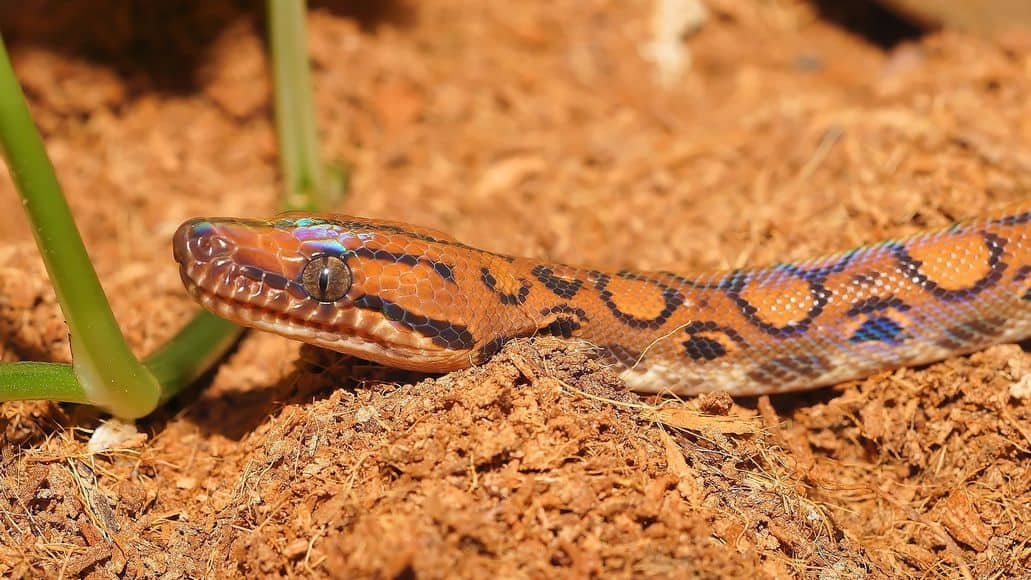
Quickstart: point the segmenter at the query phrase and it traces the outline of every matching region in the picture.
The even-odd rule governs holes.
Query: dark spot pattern
[[[583,281],[578,279],[571,280],[556,276],[551,268],[544,265],[538,265],[533,268],[532,273],[542,284],[557,296],[567,300],[573,298],[579,291],[583,285]]]
[[[717,339],[710,336],[701,336],[701,334],[712,333],[722,334],[741,347],[747,347],[747,343],[741,335],[733,328],[726,326],[722,326],[713,321],[693,321],[684,326],[683,331],[690,337],[681,343],[685,354],[690,358],[696,361],[709,361],[718,359],[726,355],[728,351],[725,345]]]
[[[497,295],[502,304],[509,305],[520,305],[524,303],[529,294],[531,288],[530,283],[523,279],[520,279],[520,290],[515,294],[503,292],[498,289],[496,279],[488,268],[482,266],[481,271],[481,278],[487,288]]]
[[[747,347],[748,345],[744,338],[734,329],[728,326],[723,326],[713,321],[693,321],[684,326],[684,332],[690,335],[706,332],[718,332],[724,334],[741,347]]]
[[[353,305],[358,308],[382,313],[387,319],[396,322],[421,335],[430,338],[434,343],[447,349],[458,350],[472,349],[475,345],[475,340],[466,326],[457,324],[447,321],[434,319],[411,312],[396,304],[373,295],[364,295],[354,300]]]
[[[901,312],[910,311],[910,306],[894,295],[891,295],[886,297],[874,296],[856,302],[846,313],[847,316],[854,318],[864,314],[868,314],[891,309]]]
[[[849,343],[877,342],[881,342],[893,345],[901,344],[904,337],[904,330],[898,323],[889,318],[881,316],[876,316],[864,321],[860,327],[849,338]]]
[[[693,336],[682,343],[687,356],[694,360],[702,360],[711,361],[723,357],[727,352],[725,347],[717,340],[701,336]]]
[[[542,309],[541,314],[547,317],[553,315],[557,315],[553,320],[540,328],[540,332],[547,335],[558,336],[565,338],[570,338],[583,327],[581,326],[589,321],[585,311],[582,309],[563,304]]]
[[[558,313],[571,314],[575,315],[585,321],[588,320],[586,313],[583,309],[565,304],[561,304],[544,308],[541,310],[541,314],[546,316],[550,314]]]

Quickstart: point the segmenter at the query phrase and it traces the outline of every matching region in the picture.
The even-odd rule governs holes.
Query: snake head
[[[454,318],[454,313],[469,311],[455,275],[456,263],[447,260],[449,241],[393,223],[338,215],[318,218],[286,213],[272,220],[249,220],[233,218],[194,219],[182,224],[174,236],[173,252],[188,292],[206,309],[233,322],[396,367],[431,372],[442,372],[467,367],[477,343],[465,322]]]

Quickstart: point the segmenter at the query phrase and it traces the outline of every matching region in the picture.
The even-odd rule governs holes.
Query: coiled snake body
[[[442,233],[405,224],[339,215],[284,214],[268,221],[223,218],[190,220],[175,234],[174,251],[187,291],[207,309],[232,321],[396,367],[431,372],[452,371],[484,362],[512,338],[546,334],[587,340],[618,368],[629,387],[646,392],[761,394],[798,390],[860,377],[882,369],[928,362],[1031,336],[1031,201],[1004,212],[900,240],[880,243],[805,262],[692,276],[665,272],[599,271],[496,254],[467,246]]]

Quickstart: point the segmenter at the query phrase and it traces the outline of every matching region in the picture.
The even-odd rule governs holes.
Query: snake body
[[[585,340],[595,345],[633,390],[686,394],[713,391],[750,395],[800,390],[857,378],[885,369],[928,362],[1031,336],[1031,201],[1001,212],[899,240],[883,242],[808,261],[698,275],[665,272],[603,271],[502,255],[467,246],[440,232],[400,223],[338,215],[284,214],[268,221],[226,218],[196,219],[183,224],[174,237],[174,254],[188,292],[207,309],[232,321],[399,368],[442,373],[483,363],[513,338],[544,334]]]

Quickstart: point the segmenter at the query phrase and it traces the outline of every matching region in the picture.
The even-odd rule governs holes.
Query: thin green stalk
[[[80,383],[71,365],[60,363],[33,362],[0,363],[0,401],[33,400],[49,400],[74,403],[93,404]]]
[[[145,415],[155,408],[160,396],[160,387],[157,381],[134,357],[120,332],[62,193],[40,136],[33,123],[1,38],[0,39],[0,144],[32,225],[32,229],[70,330],[75,372],[90,403],[104,408],[121,417],[133,418]]]
[[[200,376],[228,350],[243,329],[206,312],[200,312],[167,343],[139,364],[125,346],[84,250],[39,137],[30,118],[0,38],[0,140],[33,225],[37,239],[71,330],[75,367],[56,363],[24,363],[0,364],[0,400],[43,399],[99,405],[125,417],[142,416],[155,408],[154,383],[160,383],[160,403],[167,401]],[[344,168],[320,165],[307,53],[304,1],[270,0],[268,6],[274,58],[276,105],[285,208],[315,210],[326,207],[347,186]],[[86,316],[73,315],[73,310],[86,304]],[[102,370],[96,360],[110,361]],[[111,342],[111,328],[120,346]],[[82,290],[81,284],[93,284],[94,288]],[[90,331],[103,334],[98,341]]]
[[[314,110],[314,104],[306,38],[306,3],[302,0],[268,0],[267,4],[273,71],[276,122],[280,153],[280,163],[284,187],[284,206],[289,209],[310,210],[328,207],[328,188],[320,158]]]
[[[144,364],[160,381],[162,388],[160,403],[166,402],[191,384],[219,360],[236,341],[244,329],[205,311],[201,311],[168,342],[144,360]]]

